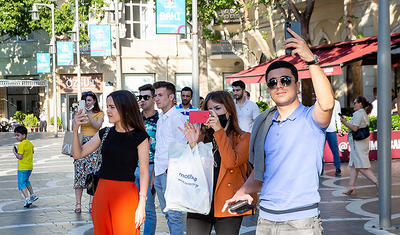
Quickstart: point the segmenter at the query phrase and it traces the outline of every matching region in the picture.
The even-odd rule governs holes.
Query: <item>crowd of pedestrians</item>
[[[336,133],[341,133],[341,122],[349,129],[349,142],[352,150],[350,154],[350,181],[348,189],[344,193],[348,195],[355,193],[357,176],[360,171],[378,187],[377,180],[370,169],[368,157],[368,139],[354,140],[352,133],[369,125],[367,114],[372,107],[363,96],[355,98],[353,118],[349,121],[340,116],[340,103],[334,99],[332,87],[318,64],[318,60],[301,37],[288,29],[294,37],[284,42],[284,48],[291,48],[308,65],[317,101],[310,107],[303,106],[299,99],[300,86],[298,72],[294,65],[285,61],[276,61],[269,65],[265,73],[267,90],[276,105],[260,114],[257,104],[251,101],[244,82],[239,80],[232,83],[233,97],[226,91],[213,91],[208,94],[199,107],[194,107],[191,103],[193,92],[189,86],[181,90],[181,104],[175,105],[176,86],[169,82],[161,81],[141,86],[137,96],[126,90],[114,91],[106,97],[108,121],[114,126],[102,128],[104,114],[99,107],[97,96],[91,92],[82,93],[82,98],[85,102],[85,112],[80,111],[74,116],[72,153],[75,171],[74,186],[76,198],[75,213],[81,213],[81,198],[87,176],[94,173],[98,179],[97,189],[88,206],[93,218],[94,234],[140,234],[140,226],[144,225],[143,234],[154,235],[157,223],[155,204],[156,195],[167,222],[170,234],[179,235],[209,235],[213,228],[217,235],[238,235],[243,217],[252,214],[251,210],[241,214],[234,213],[229,208],[238,202],[244,201],[250,204],[259,204],[260,210],[256,234],[323,234],[319,210],[320,196],[318,191],[319,179],[323,169],[323,153],[326,140],[333,154],[337,177],[341,175]],[[186,229],[182,211],[172,210],[164,211],[167,203],[165,197],[169,164],[169,148],[174,143],[182,143],[193,148],[201,142],[211,143],[214,163],[213,170],[211,209],[208,214],[186,213]],[[36,198],[29,181],[33,151],[33,146],[26,138],[26,129],[16,128],[16,137],[21,143],[13,152],[19,160],[18,185],[26,199],[25,205],[29,206]],[[208,119],[201,125],[188,122],[190,111],[210,110]],[[79,140],[79,131],[83,136],[83,144]]]

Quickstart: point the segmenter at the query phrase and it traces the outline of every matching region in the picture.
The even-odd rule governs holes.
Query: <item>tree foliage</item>
[[[72,31],[74,25],[75,7],[75,0],[66,0],[57,7],[57,3],[51,0],[0,0],[0,36],[6,36],[10,37],[19,36],[27,36],[35,30],[44,29],[51,35],[52,27],[51,10],[46,7],[40,7],[39,10],[40,21],[33,21],[31,12],[34,3],[53,4],[55,5],[55,34],[58,36],[65,36],[68,31]],[[80,31],[81,40],[86,41],[88,40],[87,32],[84,22],[87,22],[89,18],[89,13],[93,12],[96,17],[100,19],[103,17],[102,10],[101,10],[105,4],[104,0],[78,0],[79,8]]]

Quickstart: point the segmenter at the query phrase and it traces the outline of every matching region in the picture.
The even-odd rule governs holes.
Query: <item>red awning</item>
[[[361,39],[313,47],[311,49],[313,53],[319,56],[320,61],[320,65],[324,72],[327,76],[338,75],[342,74],[342,70],[341,67],[346,64],[360,59],[364,56],[377,52],[378,47],[377,42],[377,37],[369,37]],[[246,70],[228,76],[226,80],[226,84],[230,84],[234,81],[239,79],[248,84],[251,83],[260,83],[265,82],[264,74],[268,66],[273,62],[279,60],[287,61],[295,65],[298,70],[300,79],[310,78],[310,74],[308,70],[308,66],[297,56],[295,57],[284,55],[272,60],[265,62]],[[391,34],[391,45],[400,44],[400,32]]]

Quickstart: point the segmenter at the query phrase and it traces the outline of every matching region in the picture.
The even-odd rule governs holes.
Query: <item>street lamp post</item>
[[[82,92],[81,83],[81,77],[80,58],[80,38],[79,25],[80,27],[79,18],[79,7],[78,0],[75,0],[75,28],[76,38],[75,36],[76,41],[77,59],[77,76],[78,82],[77,89],[78,87],[77,94],[77,100],[80,100]]]
[[[42,7],[43,6],[47,7],[51,9],[52,23],[52,33],[50,45],[51,47],[50,53],[52,54],[53,60],[52,66],[53,68],[52,74],[53,78],[53,107],[54,127],[54,137],[58,137],[58,133],[57,112],[57,103],[56,82],[56,71],[55,73],[56,67],[56,61],[55,56],[56,56],[55,35],[54,6],[55,5],[51,4],[33,3],[32,15],[32,19],[35,20],[39,20],[38,7]]]

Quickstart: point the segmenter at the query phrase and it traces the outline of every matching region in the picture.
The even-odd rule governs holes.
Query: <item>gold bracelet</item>
[[[139,193],[140,198],[141,197],[145,197],[144,198],[147,202],[147,196],[144,194]]]

